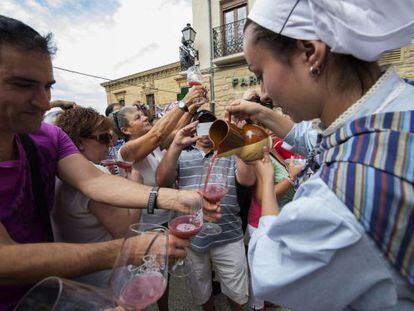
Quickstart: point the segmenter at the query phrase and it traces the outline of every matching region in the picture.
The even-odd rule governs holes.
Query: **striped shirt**
[[[221,245],[237,241],[243,238],[243,234],[241,224],[241,220],[238,214],[240,210],[237,199],[235,180],[236,164],[234,156],[226,158],[231,169],[228,176],[228,192],[222,200],[220,204],[222,212],[222,217],[215,222],[222,228],[222,233],[217,235],[206,235],[200,234],[191,239],[191,247],[194,251],[201,252],[206,252],[212,247]],[[179,157],[177,165],[178,187],[181,189],[198,189],[201,175],[203,171],[204,163],[209,162],[214,152],[205,154],[199,149],[194,148],[190,150],[184,150]]]

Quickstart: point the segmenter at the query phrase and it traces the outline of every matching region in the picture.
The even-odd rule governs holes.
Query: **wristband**
[[[147,205],[147,213],[150,214],[154,214],[154,209],[157,208],[156,203],[157,198],[159,189],[161,187],[155,186],[151,189]]]

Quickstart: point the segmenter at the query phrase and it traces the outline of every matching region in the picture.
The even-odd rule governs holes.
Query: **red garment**
[[[282,147],[283,141],[283,140],[274,135],[271,136],[273,141],[272,146],[273,150],[281,156],[284,160],[289,159],[292,157],[297,158],[303,158],[302,156],[285,149]]]

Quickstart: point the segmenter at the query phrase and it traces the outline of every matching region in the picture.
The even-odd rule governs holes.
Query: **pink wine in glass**
[[[112,167],[116,165],[117,164],[115,160],[109,159],[105,159],[101,161],[103,165],[109,169],[109,167]]]
[[[192,81],[188,82],[189,87],[198,86],[199,85],[203,85],[199,82],[195,81]]]
[[[184,239],[188,239],[198,234],[202,227],[202,226],[201,222],[194,219],[194,216],[190,215],[185,215],[174,218],[170,221],[169,226],[170,232],[175,236]]]
[[[127,309],[142,310],[150,305],[159,299],[163,294],[166,288],[166,280],[161,273],[157,272],[151,272],[147,273],[139,274],[134,278],[127,282],[121,291],[119,299],[119,305]]]
[[[132,162],[118,161],[116,161],[116,164],[122,169],[126,171],[130,172],[132,168]]]
[[[220,201],[227,193],[228,192],[227,188],[224,187],[219,185],[206,185],[208,186],[203,189],[203,197],[207,200],[212,203],[216,203]]]

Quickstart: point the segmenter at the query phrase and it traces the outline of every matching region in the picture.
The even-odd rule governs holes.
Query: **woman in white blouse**
[[[254,295],[259,298],[297,310],[412,310],[414,306],[414,237],[412,224],[414,220],[414,166],[409,154],[413,149],[414,88],[403,81],[392,68],[382,73],[377,62],[382,52],[399,47],[410,42],[414,32],[414,25],[411,13],[414,1],[401,1],[397,7],[388,1],[262,0],[256,0],[245,27],[244,54],[250,70],[262,81],[262,88],[272,100],[278,106],[296,122],[319,118],[324,129],[319,146],[319,156],[307,163],[314,167],[321,166],[310,179],[299,186],[293,201],[279,210],[271,185],[273,180],[267,157],[257,165],[259,181],[264,184],[263,196],[268,198],[263,205],[259,226],[251,238],[248,255]],[[305,149],[301,126],[283,123],[274,112],[257,104],[236,100],[226,110],[238,119],[250,118],[259,121],[297,149]]]

